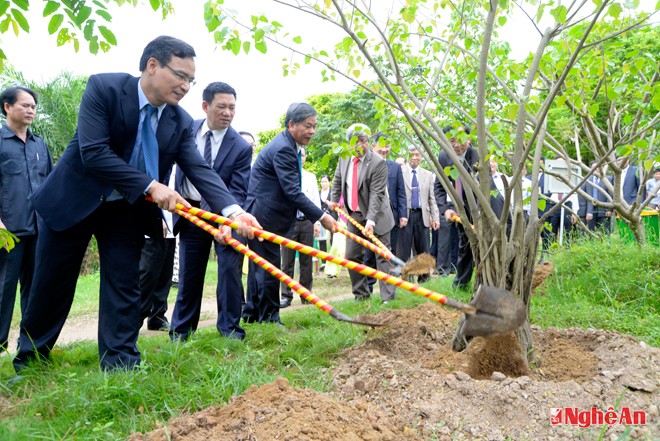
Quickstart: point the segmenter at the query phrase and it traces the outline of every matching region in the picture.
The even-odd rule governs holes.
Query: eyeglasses
[[[194,86],[196,83],[196,81],[194,77],[189,77],[188,75],[183,72],[174,69],[167,64],[161,64],[164,66],[168,68],[175,76],[175,77],[181,81],[188,83],[190,86]]]

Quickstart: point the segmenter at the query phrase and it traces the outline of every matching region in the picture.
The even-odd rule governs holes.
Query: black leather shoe
[[[292,299],[288,298],[285,298],[281,300],[280,304],[280,308],[286,308],[290,306],[292,302]]]
[[[153,331],[161,331],[165,332],[169,331],[169,323],[167,322],[162,322],[159,324],[149,324],[147,325],[147,329]]]

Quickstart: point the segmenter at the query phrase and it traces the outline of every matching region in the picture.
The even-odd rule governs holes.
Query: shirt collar
[[[200,132],[203,136],[210,130],[211,130],[213,139],[214,141],[225,135],[228,129],[228,128],[223,129],[219,130],[212,130],[208,127],[207,120],[205,119],[200,128]]]
[[[138,83],[138,87],[137,88],[138,90],[139,108],[141,112],[145,105],[150,104],[143,91],[141,85],[141,79],[139,79]],[[158,110],[157,118],[159,120],[162,114],[162,112],[167,104],[163,103],[162,105],[156,107]]]

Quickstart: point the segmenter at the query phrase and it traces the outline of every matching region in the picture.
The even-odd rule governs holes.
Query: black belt
[[[410,208],[409,211],[412,212],[418,212],[423,210],[420,208]]]
[[[201,201],[197,201],[185,198],[187,199],[185,199],[192,207],[199,208],[201,207]]]

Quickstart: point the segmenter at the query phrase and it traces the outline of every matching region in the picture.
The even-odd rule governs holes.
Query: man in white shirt
[[[298,211],[296,215],[296,219],[286,237],[290,239],[308,246],[313,247],[314,237],[318,237],[320,230],[320,222],[313,222],[305,216],[302,212]],[[312,173],[302,168],[301,187],[302,192],[318,207],[321,208],[320,198],[317,183],[316,176]],[[298,253],[299,266],[300,270],[299,281],[302,286],[311,291],[313,282],[312,267],[312,256],[304,253]],[[294,274],[296,251],[282,245],[281,256],[282,254],[282,271],[293,278]],[[283,308],[290,306],[293,300],[293,293],[290,287],[282,282],[282,287],[280,307]],[[304,166],[306,159],[306,152],[305,148],[301,148],[301,164]],[[300,298],[302,303],[307,303],[304,299]]]
[[[660,185],[660,168],[656,168],[654,171],[653,178],[648,180],[646,184],[646,194],[649,195],[654,195],[654,196],[649,203],[649,207],[653,209],[658,209],[660,206],[660,190],[656,193],[654,193]]]
[[[213,242],[212,237],[206,232],[184,219],[176,219],[174,232],[179,234],[180,260],[179,290],[173,312],[170,333],[171,340],[186,340],[198,328],[206,270],[208,263],[211,245],[214,244],[217,258],[218,276],[216,295],[218,314],[216,328],[222,336],[243,340],[246,332],[240,325],[243,296],[242,271],[243,256],[232,248],[223,244]],[[199,153],[220,177],[237,203],[241,205],[245,202],[249,182],[252,147],[231,125],[236,111],[236,91],[226,83],[215,82],[208,85],[203,92],[202,108],[206,114],[206,119],[196,121],[193,127]],[[208,210],[208,205],[187,177],[177,172],[175,187],[192,206]],[[222,226],[225,236],[231,232],[230,227]],[[235,239],[244,242],[236,233],[231,233]]]

